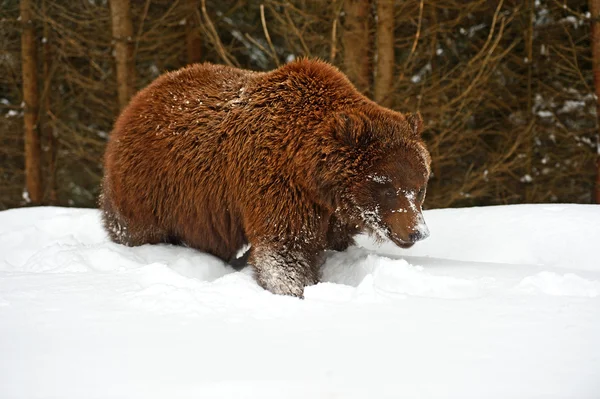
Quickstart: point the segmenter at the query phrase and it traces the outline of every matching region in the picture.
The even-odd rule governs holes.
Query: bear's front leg
[[[350,224],[347,222],[342,222],[336,215],[332,215],[330,219],[326,237],[327,241],[327,249],[337,251],[345,251],[350,246],[355,245],[354,236],[359,233],[358,225],[355,223]]]
[[[304,287],[318,283],[319,263],[323,251],[310,250],[293,245],[289,246],[283,243],[277,243],[267,244],[252,245],[248,262],[255,269],[257,282],[264,288],[275,294],[296,296],[303,298]]]

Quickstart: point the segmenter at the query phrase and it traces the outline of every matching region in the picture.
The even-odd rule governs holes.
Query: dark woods
[[[50,204],[95,207],[102,172],[101,157],[115,117],[133,93],[162,73],[193,62],[207,61],[266,71],[301,56],[318,57],[339,66],[359,89],[381,104],[403,112],[420,111],[425,121],[425,137],[434,160],[426,207],[439,207],[537,202],[594,203],[598,138],[592,56],[592,9],[585,0],[401,0],[240,0],[236,1],[190,0],[169,1],[159,0],[0,0],[0,209],[31,204]]]

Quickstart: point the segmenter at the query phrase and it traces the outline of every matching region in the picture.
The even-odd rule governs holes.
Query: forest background
[[[596,40],[600,0],[331,0],[82,0],[0,0],[0,209],[38,204],[95,207],[102,174],[102,154],[116,116],[132,95],[161,74],[195,62],[211,62],[258,70],[269,70],[300,57],[316,57],[331,62],[345,72],[360,91],[381,104],[402,112],[420,111],[425,121],[424,136],[433,158],[433,173],[428,189],[427,208],[542,202],[600,203],[598,176],[598,104],[594,80],[594,59],[600,60],[600,40]]]

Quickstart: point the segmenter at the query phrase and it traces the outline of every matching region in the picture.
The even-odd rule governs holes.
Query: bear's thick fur
[[[255,72],[218,65],[197,64],[161,76],[135,96],[116,121],[105,154],[103,190],[100,200],[106,230],[113,241],[131,246],[163,242],[186,245],[212,254],[230,263],[245,244],[251,244],[246,260],[255,268],[257,283],[274,293],[302,296],[304,287],[318,282],[319,269],[325,249],[343,250],[353,243],[353,236],[361,231],[391,240],[404,248],[429,235],[420,211],[430,171],[430,157],[420,137],[421,115],[405,115],[381,107],[359,93],[341,72],[325,62],[306,59],[290,63],[270,72]]]

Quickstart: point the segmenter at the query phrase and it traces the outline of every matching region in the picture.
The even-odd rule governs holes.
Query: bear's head
[[[382,115],[344,115],[342,135],[355,150],[355,170],[350,187],[346,188],[342,201],[347,212],[351,212],[351,217],[362,229],[379,240],[386,238],[403,248],[407,248],[430,235],[422,214],[422,206],[425,196],[430,173],[430,155],[421,139],[422,121],[420,114],[403,115],[389,112]]]

